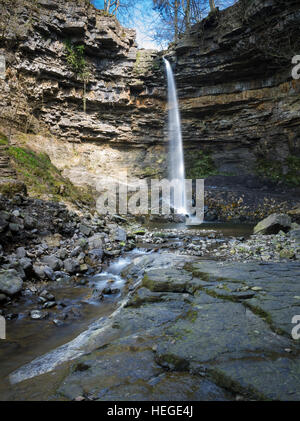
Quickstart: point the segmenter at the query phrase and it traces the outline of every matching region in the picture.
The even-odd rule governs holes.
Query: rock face
[[[282,214],[271,214],[271,215],[258,223],[254,228],[254,234],[276,234],[280,231],[283,230],[282,231],[286,232],[290,229],[291,225],[291,219],[288,215]]]
[[[289,171],[284,165],[288,166],[287,159],[292,155],[299,155],[300,151],[299,135],[300,131],[299,120],[300,103],[299,98],[300,82],[291,78],[292,64],[292,57],[297,54],[300,35],[299,30],[300,14],[298,1],[291,1],[286,4],[279,0],[264,1],[249,1],[245,0],[221,12],[213,14],[192,28],[187,36],[179,42],[171,56],[174,61],[178,91],[182,111],[183,137],[187,151],[186,155],[191,157],[190,161],[196,163],[195,152],[200,148],[211,152],[215,166],[220,173],[240,174],[253,172],[258,160],[263,167],[266,160],[273,165],[274,159],[282,171]]]
[[[25,132],[40,134],[36,142],[36,148],[48,152],[51,158],[61,168],[66,169],[66,175],[79,184],[92,184],[97,170],[102,174],[112,169],[117,173],[122,168],[134,169],[140,166],[151,167],[157,159],[157,144],[162,140],[162,122],[157,117],[165,106],[164,100],[157,97],[149,82],[146,87],[142,79],[153,65],[154,56],[151,51],[138,51],[135,42],[135,31],[121,27],[115,18],[104,14],[92,6],[89,1],[60,1],[52,2],[41,0],[18,0],[12,9],[12,3],[6,0],[0,5],[1,10],[3,35],[0,44],[0,54],[5,54],[7,69],[0,95],[1,113],[0,118],[7,133],[11,125]],[[84,56],[89,69],[89,78],[86,88],[86,114],[83,110],[84,85],[82,80],[74,74],[67,60],[66,42],[70,42],[73,46],[84,45]],[[152,95],[151,102],[148,97],[150,91]],[[91,168],[88,174],[86,167]],[[47,130],[49,136],[44,136]]]
[[[1,120],[6,130],[12,124],[23,131],[37,134],[27,139],[33,148],[47,152],[55,164],[76,184],[94,185],[105,174],[120,178],[122,170],[127,170],[129,175],[154,177],[165,173],[167,161],[165,151],[166,84],[161,52],[137,50],[134,31],[122,28],[114,18],[106,16],[85,1],[16,1],[12,11],[11,2],[5,0],[0,4],[4,28],[0,51],[6,58],[7,66],[6,77],[0,94]],[[190,32],[166,53],[174,67],[182,118],[184,146],[189,177],[197,178],[213,174],[238,175],[259,172],[264,175],[294,180],[299,165],[300,103],[299,98],[300,82],[291,78],[292,57],[298,53],[300,12],[297,0],[292,0],[287,4],[281,0],[243,0],[222,12],[215,12],[191,28]],[[82,80],[74,75],[67,61],[65,41],[85,46],[85,57],[91,73],[86,87],[86,114],[83,110],[84,89]]]

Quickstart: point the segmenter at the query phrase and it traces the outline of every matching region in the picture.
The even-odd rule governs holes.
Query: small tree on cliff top
[[[85,47],[84,45],[74,45],[71,41],[66,41],[65,44],[68,65],[76,76],[83,81],[83,109],[86,113],[86,87],[90,77],[89,67],[84,57],[84,53]]]

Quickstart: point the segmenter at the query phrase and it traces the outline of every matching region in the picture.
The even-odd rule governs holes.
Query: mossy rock
[[[217,175],[218,173],[216,168],[212,157],[210,152],[206,152],[201,150],[194,150],[186,153],[186,177],[188,178],[195,179],[206,178],[213,175]]]
[[[27,189],[25,184],[21,181],[12,179],[4,178],[0,178],[0,194],[4,195],[8,197],[12,197],[16,194],[19,193],[25,195],[27,195]]]
[[[87,204],[92,207],[95,203],[93,193],[87,189],[80,188],[73,185],[70,180],[67,179],[62,176],[61,171],[52,164],[48,155],[44,153],[37,153],[30,149],[22,147],[10,146],[8,149],[8,154],[12,159],[19,179],[26,184],[29,193],[33,196],[38,197],[51,196],[51,199],[59,201],[66,200],[72,203],[77,201]]]
[[[283,162],[274,160],[271,161],[263,158],[258,159],[256,167],[256,172],[257,174],[268,178],[274,181],[282,181],[287,184],[291,186],[300,186],[300,157],[289,155]]]
[[[8,140],[6,136],[2,133],[0,131],[0,145],[8,145]]]
[[[136,235],[140,235],[142,236],[146,234],[146,231],[142,229],[137,229],[139,230],[136,230],[131,234]]]
[[[142,282],[142,286],[148,289],[153,292],[179,292],[183,293],[187,291],[188,284],[191,280],[191,274],[171,268],[165,269],[154,269],[147,272],[144,276]]]

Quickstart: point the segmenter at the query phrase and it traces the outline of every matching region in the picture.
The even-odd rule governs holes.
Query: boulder
[[[90,250],[95,249],[101,249],[103,245],[103,234],[96,234],[91,237],[90,237],[88,241],[89,247]]]
[[[114,240],[120,242],[126,242],[127,238],[127,234],[125,230],[119,227],[118,226],[114,232]]]
[[[97,262],[101,262],[104,253],[102,249],[100,248],[98,249],[94,249],[90,251],[89,252],[89,256],[92,261]]]
[[[33,270],[35,277],[37,277],[39,279],[45,279],[46,275],[44,271],[44,266],[34,265],[33,266]]]
[[[19,232],[21,228],[20,225],[19,225],[15,223],[10,223],[9,226],[10,231],[13,233],[17,233]]]
[[[6,222],[9,221],[10,217],[10,213],[4,210],[1,210],[0,213],[0,219],[6,221]]]
[[[25,215],[24,220],[24,225],[25,229],[28,229],[29,230],[34,228],[36,224],[36,222],[33,217],[29,216],[30,215]]]
[[[50,267],[53,271],[57,271],[61,269],[63,264],[62,261],[55,256],[53,255],[48,255],[50,256],[45,256],[42,258],[42,262],[46,265]]]
[[[117,225],[118,224],[109,224],[108,227],[112,240],[120,242],[125,242],[127,238],[127,234],[125,230]]]
[[[6,295],[4,294],[0,294],[0,303],[2,303],[6,301],[7,299]]]
[[[64,261],[64,268],[67,273],[73,274],[80,271],[80,265],[76,258],[69,258]]]
[[[22,268],[25,272],[27,274],[31,273],[32,269],[32,262],[30,258],[24,257],[19,260],[19,263]]]
[[[293,250],[287,249],[283,249],[279,254],[281,258],[287,259],[291,259],[294,258],[295,254]]]
[[[72,257],[76,257],[81,253],[82,249],[80,246],[76,246],[78,247],[75,247],[72,251],[70,255]]]
[[[24,247],[18,247],[16,250],[16,254],[19,259],[27,257],[26,256],[26,251]]]
[[[55,276],[53,269],[48,266],[45,266],[44,268],[44,272],[46,276],[49,280],[54,281],[56,279]]]
[[[300,216],[300,206],[298,206],[293,209],[289,211],[288,212],[289,215],[295,215]]]
[[[115,220],[117,222],[126,223],[128,222],[126,218],[125,220],[125,218],[120,216],[120,215],[115,214],[114,216],[113,214],[113,220]]]
[[[21,291],[23,285],[23,281],[19,273],[14,269],[7,269],[9,270],[4,270],[0,272],[0,292],[9,295],[13,295]]]
[[[48,313],[47,312],[43,312],[39,310],[32,310],[30,313],[30,318],[33,320],[39,320],[44,319],[48,317]]]
[[[57,253],[56,253],[59,259],[65,259],[67,257],[68,253],[66,249],[64,248],[62,248],[58,250]]]
[[[80,267],[80,272],[84,272],[88,271],[89,268],[87,264],[81,264]]]
[[[91,228],[83,224],[80,224],[79,229],[81,233],[87,236],[89,236],[93,233],[92,232]]]
[[[254,234],[263,234],[265,235],[276,234],[280,231],[288,232],[290,228],[292,223],[291,219],[288,215],[284,214],[271,214],[271,215],[259,222],[254,228]]]

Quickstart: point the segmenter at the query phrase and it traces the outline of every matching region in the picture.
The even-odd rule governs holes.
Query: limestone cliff
[[[292,57],[299,52],[300,28],[300,4],[298,0],[241,0],[235,5],[221,12],[217,11],[192,28],[186,36],[164,53],[137,49],[134,31],[121,27],[114,17],[108,16],[97,10],[86,1],[18,0],[13,8],[8,0],[1,0],[1,54],[5,55],[7,63],[6,79],[0,83],[1,122],[6,132],[12,127],[28,134],[26,138],[35,149],[46,151],[57,166],[77,184],[94,184],[96,178],[105,174],[117,176],[126,168],[131,175],[154,176],[165,172],[167,162],[165,153],[166,85],[161,55],[166,53],[174,67],[178,90],[183,126],[183,135],[188,176],[199,177],[218,174],[235,175],[260,173],[278,180],[285,176],[290,181],[300,182],[295,174],[300,166],[299,150],[300,118],[299,82],[291,78]],[[90,73],[85,94],[82,80],[76,76],[68,64],[65,44],[68,40],[73,45],[83,45]],[[82,111],[84,95],[86,99],[86,112]]]
[[[213,160],[218,172],[231,174],[252,173],[257,169],[271,172],[272,168],[267,165],[279,161],[274,171],[288,173],[289,157],[300,156],[300,81],[292,80],[291,73],[293,56],[300,53],[299,45],[300,35],[300,1],[292,0],[288,2],[279,0],[242,0],[233,6],[223,11],[214,13],[191,29],[170,54],[174,62],[180,101],[183,127],[183,137],[187,151],[186,157],[196,164],[195,154],[200,148],[212,153]]]
[[[146,87],[142,79],[153,66],[154,57],[151,51],[137,51],[135,40],[135,31],[121,27],[116,19],[96,9],[87,1],[18,0],[14,6],[10,1],[4,0],[0,2],[1,12],[1,25],[0,54],[5,55],[7,67],[5,80],[1,82],[0,98],[1,112],[0,118],[6,134],[13,128],[27,134],[34,134],[38,136],[26,136],[32,147],[46,151],[56,165],[62,169],[77,184],[93,184],[94,179],[100,174],[117,174],[122,169],[128,169],[131,174],[141,174],[145,169],[152,172],[157,160],[157,145],[162,139],[162,124],[157,117],[165,106],[161,99],[155,97],[155,88],[151,88],[152,100],[148,100]],[[85,95],[83,81],[75,73],[69,64],[66,43],[76,46],[84,45],[84,59],[88,66],[89,72]],[[86,113],[83,108],[83,97],[86,102]]]

